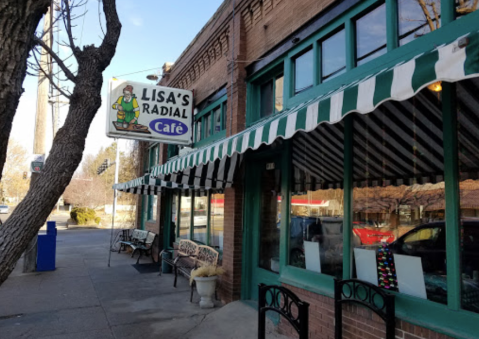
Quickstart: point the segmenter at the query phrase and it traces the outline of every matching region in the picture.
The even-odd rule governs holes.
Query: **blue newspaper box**
[[[46,234],[42,234],[38,235],[37,265],[37,271],[48,271],[55,270],[56,246],[56,240],[57,234],[56,223],[53,221],[49,221],[47,224],[47,230]]]

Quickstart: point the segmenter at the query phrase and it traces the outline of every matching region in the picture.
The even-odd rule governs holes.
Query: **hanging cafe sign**
[[[109,84],[106,131],[107,137],[131,139],[182,145],[191,144],[192,132],[193,96],[192,91],[146,84],[124,80],[111,79]]]

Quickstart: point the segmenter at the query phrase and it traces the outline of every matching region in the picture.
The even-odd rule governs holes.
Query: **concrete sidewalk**
[[[0,287],[0,338],[11,339],[18,338],[85,339],[132,338],[168,338],[253,339],[257,337],[257,313],[255,309],[241,302],[230,303],[222,308],[220,302],[213,310],[201,310],[198,305],[199,297],[195,294],[193,303],[189,303],[189,286],[187,280],[183,278],[178,279],[178,288],[173,288],[173,276],[169,274],[145,273],[141,274],[132,266],[136,261],[127,254],[112,253],[111,268],[107,267],[109,237],[110,233],[106,230],[92,230],[77,229],[58,232],[57,245],[57,271],[21,274],[22,262],[18,263],[16,268],[5,283]],[[268,323],[268,338],[287,338],[272,332],[273,326]],[[147,258],[141,262],[146,263],[152,262]]]

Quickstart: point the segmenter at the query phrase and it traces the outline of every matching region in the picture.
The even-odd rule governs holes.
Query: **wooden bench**
[[[196,242],[189,240],[181,239],[176,249],[163,250],[160,254],[160,258],[163,258],[163,252],[177,252],[176,258],[174,255],[171,259],[164,258],[161,265],[164,263],[173,267],[175,276],[174,283],[174,287],[176,287],[178,274],[179,273],[183,275],[189,279],[191,276],[191,271],[201,266],[211,265],[216,266],[218,262],[219,253],[214,249],[208,246],[197,244]],[[191,289],[190,302],[192,302],[193,292],[195,287],[195,283],[191,284]],[[161,274],[161,266],[160,268],[160,276]]]
[[[153,262],[155,262],[152,251],[152,246],[156,237],[156,234],[152,232],[136,229],[132,233],[128,240],[123,240],[119,242],[120,244],[118,253],[121,253],[122,248],[124,250],[127,246],[131,247],[133,251],[131,257],[133,257],[138,250],[139,256],[137,260],[138,265],[139,261],[143,254],[147,255],[150,254]]]

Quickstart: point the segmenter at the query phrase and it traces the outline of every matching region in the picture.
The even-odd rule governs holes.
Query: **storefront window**
[[[344,196],[342,187],[343,181],[343,124],[339,123],[335,125],[322,125],[315,130],[307,134],[301,133],[293,139],[293,165],[291,206],[289,264],[301,268],[338,277],[342,277],[343,251],[343,226]]]
[[[279,274],[279,253],[280,233],[281,211],[281,177],[279,169],[272,169],[261,171],[261,186],[260,227],[259,260],[259,267]]]
[[[179,238],[184,239],[190,239],[190,235],[191,215],[191,197],[188,197],[182,196],[180,202],[180,208],[181,212],[180,217],[180,221]]]
[[[356,276],[386,289],[442,303],[447,303],[445,232],[445,195],[441,92],[433,92],[426,88],[411,99],[403,102],[387,101],[371,114],[354,116],[353,219],[353,239]]]
[[[312,87],[313,83],[313,51],[312,49],[304,53],[294,59],[294,74],[295,94],[299,93],[303,91],[308,88]]]
[[[200,197],[202,196],[195,196],[194,201],[193,228],[194,226],[193,233],[194,240],[199,242],[206,245],[207,234],[208,214],[208,197],[206,196]]]
[[[152,199],[152,207],[151,220],[157,220],[157,206],[158,198],[157,196],[153,196]]]
[[[433,1],[427,0],[423,1],[411,0],[398,0],[399,28],[399,41],[401,46],[413,40],[441,27],[441,6],[440,1]]]
[[[210,207],[210,238],[209,245],[218,249],[223,250],[224,221],[224,194],[211,194]]]
[[[177,214],[178,212],[178,193],[174,192],[176,193],[172,193],[171,212],[171,219],[169,239],[169,246],[172,246],[173,244],[176,240],[176,234],[178,218]]]
[[[477,96],[479,89],[479,79],[474,79],[461,81],[457,85],[457,104],[459,164],[459,178],[461,223],[460,242],[462,285],[462,308],[479,313],[479,100]]]
[[[344,73],[346,69],[346,51],[345,30],[343,29],[336,33],[322,42],[321,47],[322,81],[325,81]]]
[[[357,64],[361,65],[381,55],[385,54],[387,50],[386,47],[387,38],[386,29],[386,6],[383,4],[360,18],[356,22],[356,56]]]

